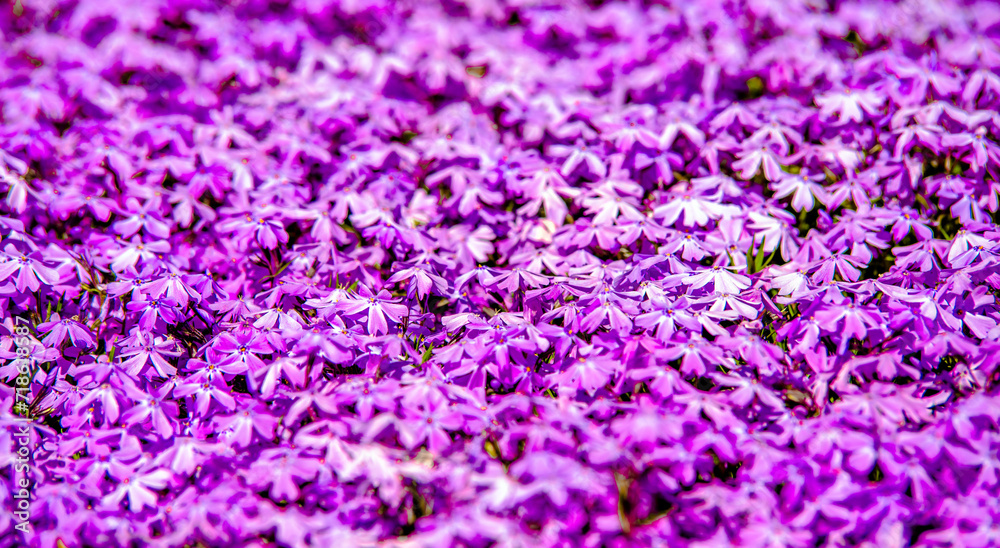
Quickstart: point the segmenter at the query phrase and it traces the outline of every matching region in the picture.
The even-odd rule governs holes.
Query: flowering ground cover
[[[999,267],[1000,6],[993,2],[772,0],[676,2],[292,0],[16,0],[0,12],[0,315],[0,422],[11,435],[0,438],[0,546],[401,546],[994,547],[1000,545]]]

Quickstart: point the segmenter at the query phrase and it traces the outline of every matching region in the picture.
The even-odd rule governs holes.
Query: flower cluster
[[[0,12],[0,193],[1,423],[15,424],[19,354],[29,351],[33,497],[30,534],[18,532],[10,512],[0,512],[0,539],[29,546],[521,546],[986,547],[1000,544],[1000,312],[995,298],[1000,288],[1000,8],[991,1],[780,1],[296,0],[19,0]],[[11,501],[15,440],[0,438],[0,500]]]

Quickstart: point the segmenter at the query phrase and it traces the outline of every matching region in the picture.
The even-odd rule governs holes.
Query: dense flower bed
[[[502,546],[995,546],[1000,545],[998,343],[1000,160],[1000,8],[994,2],[773,0],[677,2],[292,0],[223,2],[183,0],[20,0],[3,6],[0,76],[0,207],[1,421],[11,432],[31,416],[30,533],[12,512],[19,439],[0,438],[0,532],[4,546]]]

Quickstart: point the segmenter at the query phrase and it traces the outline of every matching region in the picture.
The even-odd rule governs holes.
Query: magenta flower
[[[0,265],[0,281],[13,278],[14,288],[19,292],[27,290],[33,292],[38,291],[43,283],[48,286],[55,285],[61,277],[56,270],[44,265],[40,252],[22,253],[13,243],[8,243],[4,248]]]
[[[261,337],[245,332],[234,335],[227,333],[222,334],[211,348],[212,352],[221,356],[219,364],[222,369],[230,369],[232,373],[249,371],[253,373],[263,368],[265,364],[257,355],[264,354],[270,354],[272,350]]]
[[[176,373],[176,367],[166,360],[167,358],[180,356],[180,352],[176,350],[176,342],[171,339],[160,337],[145,333],[140,330],[131,337],[122,342],[126,345],[121,349],[121,356],[127,359],[121,364],[130,375],[137,375],[144,369],[146,365],[151,364],[158,374],[163,377],[168,377]]]
[[[885,99],[872,91],[846,88],[841,91],[831,92],[820,95],[815,98],[816,103],[820,108],[820,112],[825,116],[829,117],[835,114],[843,125],[852,122],[856,123],[861,122],[866,114],[870,116],[877,114]]]
[[[581,356],[577,358],[568,358],[561,372],[554,377],[560,384],[574,390],[582,390],[592,395],[598,389],[608,383],[616,369],[613,361],[606,356]]]
[[[177,385],[173,392],[174,396],[183,397],[193,395],[198,415],[206,416],[213,400],[226,409],[231,410],[235,408],[236,403],[231,394],[229,388],[221,378],[217,377],[203,382],[190,382]]]
[[[137,322],[140,327],[147,330],[152,330],[159,320],[169,324],[177,323],[179,315],[176,309],[176,303],[169,299],[153,298],[155,299],[133,301],[126,305],[126,309],[131,312],[142,312]]]
[[[155,507],[159,499],[155,492],[165,488],[173,477],[172,473],[168,470],[151,467],[143,471],[137,470],[123,478],[114,491],[107,495],[102,501],[107,505],[118,505],[127,497],[130,512],[137,512],[148,506]]]
[[[46,345],[59,346],[68,337],[73,345],[80,343],[91,346],[96,344],[91,333],[85,326],[78,321],[68,318],[60,318],[59,313],[53,315],[52,320],[38,325],[38,331],[47,333],[41,342]]]
[[[995,546],[998,536],[1000,290],[1000,51],[992,2],[858,0],[767,2],[140,2],[118,10],[98,0],[23,0],[0,14],[0,99],[0,352],[3,494],[0,537],[15,546],[632,546]]]
[[[740,154],[740,159],[732,164],[733,168],[739,170],[740,177],[746,180],[752,179],[757,172],[762,172],[767,180],[773,182],[779,180],[782,174],[780,166],[782,159],[773,149],[770,145],[752,141],[748,141],[744,145],[743,150]]]
[[[170,238],[170,226],[162,220],[154,207],[142,206],[136,199],[129,199],[126,209],[118,212],[124,219],[113,223],[112,227],[122,238],[129,238],[141,230],[160,239]]]
[[[692,272],[685,281],[692,289],[696,289],[712,283],[715,292],[720,293],[739,293],[750,286],[750,280],[745,276],[731,272],[729,269],[719,266],[715,266],[710,269],[699,272]]]
[[[338,307],[347,314],[355,315],[360,314],[367,314],[367,327],[369,334],[375,335],[389,333],[387,318],[398,324],[408,312],[408,308],[397,300],[391,298],[391,294],[383,289],[376,294],[364,285],[359,285],[357,297],[341,302]]]
[[[816,182],[821,181],[825,178],[820,175],[809,176],[807,172],[802,174],[786,177],[773,186],[776,198],[782,198],[792,195],[791,206],[797,211],[808,211],[812,210],[817,199],[821,202],[826,202],[824,188]]]
[[[450,408],[446,403],[429,402],[419,410],[404,409],[404,416],[395,422],[402,444],[407,448],[412,449],[421,444],[426,443],[428,450],[438,455],[452,443],[448,431],[460,430],[465,422],[462,416]]]

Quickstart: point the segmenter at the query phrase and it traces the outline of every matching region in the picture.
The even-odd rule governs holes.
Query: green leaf
[[[775,248],[765,261],[763,265],[765,267],[770,265],[773,261],[779,250],[779,246],[776,246]]]
[[[754,250],[753,261],[754,269],[754,273],[760,272],[763,268],[764,253],[764,249],[766,245],[766,236],[764,236],[761,243],[760,247]]]

